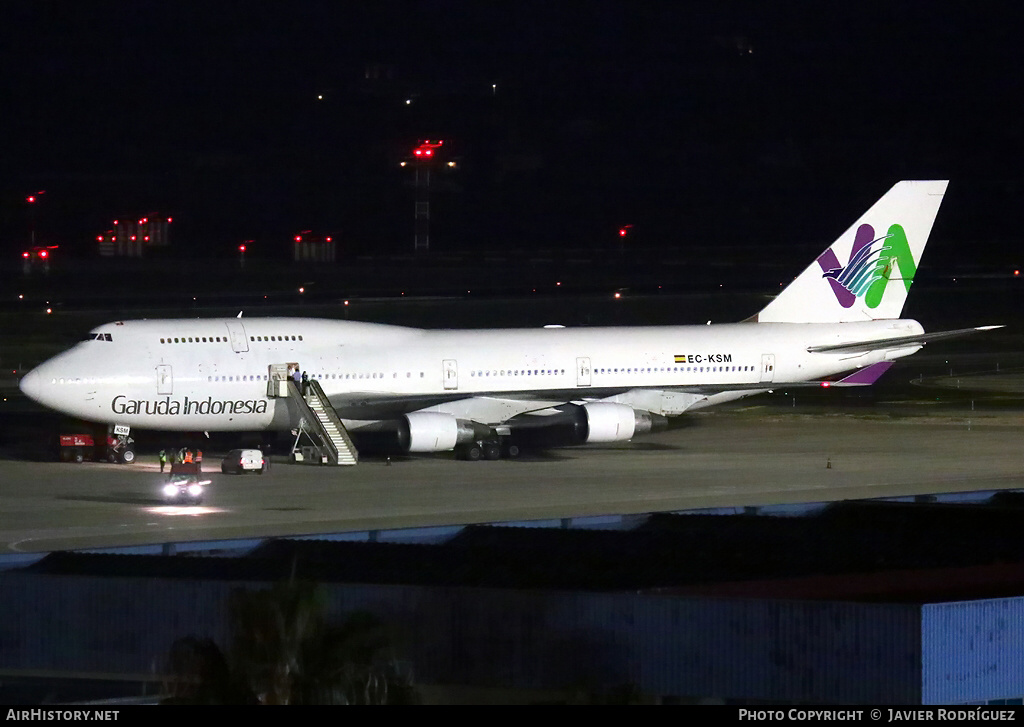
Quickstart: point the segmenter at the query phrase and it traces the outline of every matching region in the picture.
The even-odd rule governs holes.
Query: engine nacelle
[[[593,443],[625,441],[636,435],[666,428],[668,421],[666,417],[643,410],[636,410],[627,405],[613,402],[592,402],[583,405],[571,407],[572,416],[571,437],[573,443]]]
[[[414,412],[403,416],[399,421],[398,434],[399,445],[405,452],[435,452],[451,450],[458,444],[476,440],[477,433],[472,422],[462,421],[449,414],[433,412]]]
[[[598,443],[630,440],[638,430],[638,419],[642,420],[639,431],[649,431],[651,427],[650,422],[650,415],[646,412],[638,412],[627,405],[609,402],[594,402],[581,405],[586,417],[586,431],[583,439],[583,443]],[[641,414],[646,414],[648,418],[645,429]]]

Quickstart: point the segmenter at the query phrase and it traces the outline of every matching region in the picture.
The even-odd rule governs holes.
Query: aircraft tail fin
[[[898,182],[771,302],[750,320],[760,322],[847,322],[899,318],[948,183],[947,180]]]

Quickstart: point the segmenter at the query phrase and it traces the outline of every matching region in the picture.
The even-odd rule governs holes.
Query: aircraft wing
[[[463,393],[454,392],[444,396],[412,396],[398,397],[370,392],[331,398],[331,404],[341,418],[351,420],[366,420],[393,419],[412,412],[447,412],[459,418],[491,425],[500,424],[517,415],[545,410],[580,398],[580,391],[541,391],[534,395],[527,393],[481,395],[467,396]],[[605,395],[603,389],[598,398]]]
[[[996,329],[1004,327],[1001,325],[992,325],[960,329],[915,335],[846,343],[815,346],[808,347],[807,351],[811,353],[852,353],[901,348],[924,344],[932,341],[948,339]]]

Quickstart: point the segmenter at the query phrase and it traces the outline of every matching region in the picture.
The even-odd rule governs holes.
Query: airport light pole
[[[416,146],[408,157],[399,163],[402,168],[413,166],[415,195],[414,210],[414,252],[428,252],[430,244],[429,232],[430,218],[430,196],[433,172],[439,164],[443,170],[451,171],[457,169],[457,162],[453,159],[443,163],[440,158],[444,141],[427,139]]]
[[[428,139],[413,150],[413,158],[415,170],[414,241],[414,252],[429,252],[430,193],[432,167],[438,151],[443,144],[443,140],[433,142]]]
[[[618,232],[620,245],[620,254],[623,254],[625,249],[625,243],[626,239],[630,232],[633,226],[632,224],[628,224],[619,228]]]
[[[45,190],[41,190],[33,194],[26,196],[25,200],[29,207],[30,233],[30,244],[33,249],[36,245],[35,212],[36,205],[42,195],[45,194]]]

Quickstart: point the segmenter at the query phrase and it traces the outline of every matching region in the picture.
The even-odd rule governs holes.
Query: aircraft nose
[[[22,377],[19,383],[20,390],[29,398],[37,402],[42,403],[41,399],[43,395],[44,381],[40,373],[38,368],[30,371]]]

